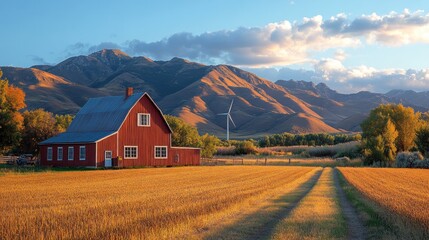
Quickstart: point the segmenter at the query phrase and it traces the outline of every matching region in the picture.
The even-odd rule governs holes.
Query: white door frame
[[[105,167],[112,167],[112,151],[110,150],[106,150],[104,154]],[[110,158],[107,156],[110,155]],[[111,154],[108,154],[109,153]]]

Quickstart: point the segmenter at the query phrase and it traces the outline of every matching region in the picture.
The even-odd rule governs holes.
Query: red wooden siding
[[[104,167],[105,165],[105,151],[112,151],[112,158],[116,158],[118,156],[117,147],[117,134],[113,134],[113,135],[102,140],[98,142],[97,143],[97,167]]]
[[[95,143],[88,144],[60,144],[44,145],[40,146],[41,154],[41,165],[45,166],[66,167],[95,167]],[[85,146],[86,150],[86,156],[85,160],[79,160],[79,146]],[[74,147],[74,160],[68,160],[68,147]],[[58,147],[63,147],[63,161],[58,161],[57,151]],[[52,147],[52,161],[47,161],[47,151],[48,147]]]
[[[167,165],[172,165],[172,163],[168,161],[170,159],[155,159],[154,146],[167,146],[169,149],[170,143],[170,131],[162,116],[147,95],[144,95],[136,105],[132,108],[118,133],[119,146],[118,153],[123,159],[123,167],[144,166]],[[125,159],[124,155],[124,146],[138,146],[137,159]],[[137,123],[137,117],[138,113],[150,113],[150,127],[138,126]]]
[[[178,148],[172,147],[171,149],[170,147],[169,157],[170,161],[174,164],[171,165],[184,165],[188,166],[193,165],[200,165],[200,149],[196,148]]]

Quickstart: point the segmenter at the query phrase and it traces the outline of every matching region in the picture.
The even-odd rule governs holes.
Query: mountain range
[[[383,103],[400,103],[412,107],[418,111],[427,111],[429,107],[429,92],[418,92],[403,90],[393,90],[385,94],[366,92],[360,92],[352,94],[341,94],[331,89],[323,83],[315,84],[311,82],[290,80],[280,80],[272,82],[251,73],[229,65],[205,65],[178,58],[174,58],[168,61],[157,61],[144,57],[131,57],[119,50],[105,49],[86,56],[77,56],[69,58],[53,66],[47,65],[38,65],[28,68],[0,67],[4,75],[10,83],[23,89],[26,94],[26,102],[29,109],[41,108],[56,113],[76,113],[89,98],[112,95],[123,95],[125,87],[133,87],[135,91],[144,91],[149,93],[165,114],[178,116],[199,129],[200,133],[208,132],[224,138],[226,125],[226,118],[217,114],[226,112],[232,99],[234,103],[231,114],[237,127],[231,129],[231,138],[257,137],[267,134],[287,132],[296,133],[304,133],[327,132],[331,133],[359,131],[361,122],[368,114],[371,109]]]

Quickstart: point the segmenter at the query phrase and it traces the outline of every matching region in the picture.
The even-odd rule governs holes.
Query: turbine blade
[[[231,111],[234,99],[232,99],[229,110],[228,111],[228,115]]]
[[[219,115],[228,115],[228,113],[219,113],[221,114],[216,114]]]
[[[235,128],[236,126],[230,114],[228,114],[228,117],[233,125],[234,125]]]

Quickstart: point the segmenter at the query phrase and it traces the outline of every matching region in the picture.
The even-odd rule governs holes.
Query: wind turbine
[[[232,108],[233,102],[234,100],[232,99],[228,112],[224,113],[217,114],[220,115],[226,115],[227,129],[226,139],[228,142],[229,138],[229,121],[231,121],[231,122],[234,126],[235,128],[236,126],[232,118],[230,113]]]

